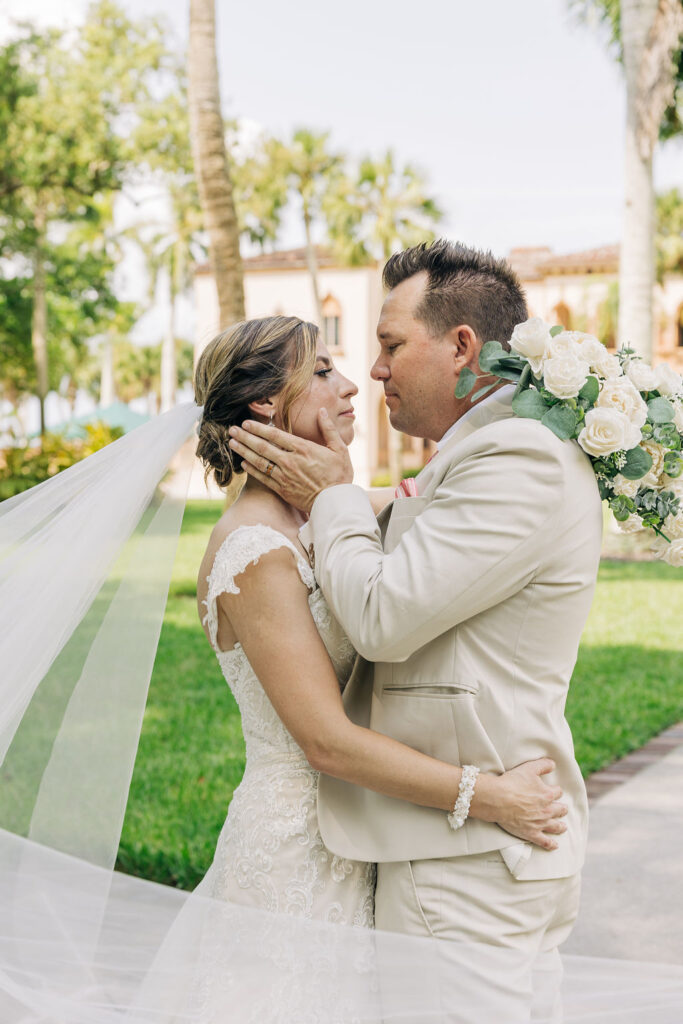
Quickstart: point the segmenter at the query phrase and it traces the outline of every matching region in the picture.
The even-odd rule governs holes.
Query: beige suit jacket
[[[330,488],[317,497],[301,540],[314,546],[316,576],[330,606],[360,654],[343,698],[349,718],[444,761],[498,773],[538,756],[552,756],[558,767],[549,780],[561,785],[568,806],[567,829],[556,852],[533,847],[518,877],[532,879],[563,877],[575,873],[583,862],[587,829],[587,799],[564,709],[580,638],[594,592],[602,533],[601,503],[591,465],[576,443],[562,442],[539,422],[512,416],[509,393],[474,409],[417,479],[420,496],[395,500],[376,520],[365,492],[352,484]],[[323,840],[334,853],[354,859],[380,862],[451,857],[510,847],[514,839],[497,825],[469,819],[461,830],[451,830],[444,812],[393,799],[324,775],[319,785],[318,810]]]

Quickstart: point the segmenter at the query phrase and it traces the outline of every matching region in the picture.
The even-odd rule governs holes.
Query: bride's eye
[[[323,369],[315,372],[314,376],[315,375],[325,378],[330,374],[332,373],[332,368],[326,368],[328,369]]]

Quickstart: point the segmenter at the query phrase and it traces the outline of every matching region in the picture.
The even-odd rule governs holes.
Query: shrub
[[[85,426],[86,435],[85,439],[67,439],[61,434],[49,433],[29,444],[19,444],[0,449],[0,501],[16,495],[53,476],[122,436],[124,431],[119,427],[111,427],[100,421]]]

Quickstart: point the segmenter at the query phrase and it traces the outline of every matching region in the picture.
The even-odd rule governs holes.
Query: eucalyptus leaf
[[[488,393],[497,386],[498,382],[494,380],[494,382],[486,385],[476,391],[472,396],[471,400],[473,402],[482,397]]]
[[[505,350],[499,341],[488,341],[483,345],[479,355],[479,366],[484,373],[492,372],[492,364],[502,358],[507,354]]]
[[[519,380],[522,372],[522,367],[516,368],[509,368],[499,362],[495,362],[487,372],[492,374],[500,378],[516,382]]]
[[[637,480],[645,476],[652,466],[652,458],[646,450],[640,447],[636,447],[626,452],[626,461],[620,472],[626,479]]]
[[[460,399],[466,397],[475,385],[478,376],[466,366],[461,372],[455,390],[455,397]]]
[[[526,363],[523,369],[516,388],[515,397],[529,385],[532,373],[530,364]]]
[[[651,423],[656,424],[662,424],[670,422],[674,420],[674,408],[666,398],[658,397],[649,400],[647,404],[648,408],[648,418]]]
[[[542,420],[548,409],[540,393],[534,389],[529,388],[514,396],[512,402],[512,408],[515,413],[521,417]]]
[[[589,376],[586,380],[586,382],[579,392],[579,398],[593,405],[598,400],[600,389],[598,379],[594,376]]]
[[[543,425],[549,428],[556,436],[562,440],[566,440],[570,439],[574,436],[578,422],[576,412],[568,406],[563,404],[558,404],[547,410],[541,421]]]
[[[550,336],[554,337],[563,332],[566,329],[561,325],[555,325],[550,328]]]

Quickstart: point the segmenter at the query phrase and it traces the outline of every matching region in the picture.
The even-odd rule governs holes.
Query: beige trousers
[[[563,1019],[560,999],[561,963],[557,948],[568,936],[579,910],[580,874],[561,879],[518,881],[510,873],[498,852],[443,859],[378,864],[375,910],[377,929],[447,940],[435,945],[439,959],[438,981],[443,1024],[526,1024],[530,1021],[557,1024]]]

